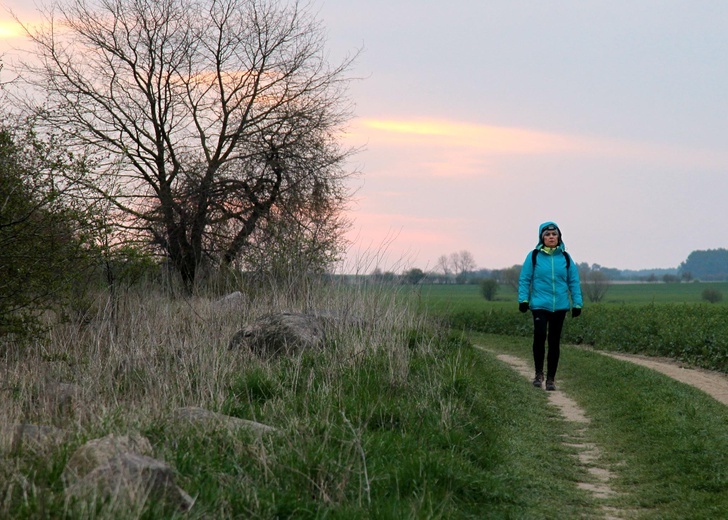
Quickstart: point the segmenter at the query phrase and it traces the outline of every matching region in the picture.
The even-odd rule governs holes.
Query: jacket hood
[[[563,242],[562,235],[561,231],[559,227],[554,221],[548,221],[543,223],[539,226],[538,239],[538,243],[536,247],[539,250],[543,245],[542,234],[545,229],[550,226],[555,226],[559,234],[559,242],[557,248],[562,251],[565,250],[565,245]]]

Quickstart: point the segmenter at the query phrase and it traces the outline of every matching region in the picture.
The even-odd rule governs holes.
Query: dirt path
[[[587,481],[577,483],[578,487],[587,491],[598,499],[606,499],[614,496],[615,492],[609,485],[609,481],[615,476],[611,470],[600,462],[600,451],[597,445],[584,441],[590,422],[590,420],[580,406],[564,392],[558,390],[554,392],[546,392],[550,404],[557,408],[565,421],[572,422],[577,424],[574,434],[564,439],[564,444],[575,451],[578,464],[585,468],[591,478]],[[533,376],[533,371],[530,365],[521,358],[492,351],[480,346],[476,347],[494,355],[500,360],[506,363],[530,381]],[[624,517],[617,510],[602,504],[601,508],[607,520],[616,520]]]
[[[657,358],[638,355],[608,352],[591,349],[586,349],[594,352],[647,367],[662,373],[676,380],[698,388],[723,404],[728,406],[728,375],[717,372],[696,368],[688,368],[681,363],[668,358]]]

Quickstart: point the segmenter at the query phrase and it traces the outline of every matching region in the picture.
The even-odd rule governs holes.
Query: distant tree
[[[383,281],[383,271],[378,267],[377,267],[370,273],[369,278],[372,282],[379,283]]]
[[[518,265],[511,266],[513,267],[502,270],[500,274],[502,283],[511,287],[517,291],[518,289],[519,279],[520,273],[522,266]]]
[[[679,283],[680,281],[680,277],[676,275],[672,274],[664,274],[662,278],[664,283]]]
[[[393,283],[396,279],[396,274],[390,271],[383,272],[378,266],[372,272],[370,276],[371,281],[382,284],[389,284]]]
[[[680,273],[680,276],[683,281],[688,282],[692,281],[693,279],[692,273],[688,271],[684,271]]]
[[[691,252],[685,261],[679,265],[679,273],[687,272],[691,273],[692,277],[702,280],[721,280],[728,279],[728,249],[715,249],[713,250],[699,250]]]
[[[712,303],[716,303],[722,300],[723,298],[722,292],[715,288],[709,287],[702,290],[702,299],[708,302]]]
[[[488,278],[481,280],[480,285],[481,293],[487,301],[492,301],[495,299],[498,289],[498,283],[495,279],[491,278]]]
[[[447,255],[441,255],[437,261],[436,268],[442,273],[445,278],[448,278],[452,273],[451,264],[450,266],[450,261]]]
[[[500,275],[500,270],[493,270],[485,268],[479,268],[472,272],[473,277],[477,279],[478,283],[481,279],[486,278],[493,278],[497,279]]]
[[[589,300],[594,303],[602,301],[612,283],[610,281],[604,273],[598,270],[590,270],[582,279],[582,284],[584,292]]]
[[[423,270],[418,268],[412,268],[403,275],[403,283],[414,285],[419,283],[425,278],[425,274]]]
[[[600,270],[603,273],[611,280],[617,280],[621,278],[622,276],[622,271],[618,269],[602,267]]]
[[[477,265],[471,253],[466,250],[461,251],[450,254],[450,263],[454,270],[457,283],[465,283],[467,279],[467,274],[475,269]]]
[[[583,262],[579,264],[578,265],[578,270],[580,278],[582,282],[586,280],[588,276],[591,271],[591,268],[588,263],[584,262]]]

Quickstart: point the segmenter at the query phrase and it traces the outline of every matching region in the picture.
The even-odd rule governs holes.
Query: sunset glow
[[[20,27],[16,23],[6,22],[0,21],[0,39],[7,39],[19,37],[21,33]]]
[[[469,147],[493,153],[545,153],[558,152],[583,147],[585,143],[581,139],[527,129],[513,128],[473,124],[463,122],[419,119],[415,120],[365,119],[359,122],[363,128],[382,136],[385,140],[393,143],[412,142],[418,140],[434,140],[444,146]]]

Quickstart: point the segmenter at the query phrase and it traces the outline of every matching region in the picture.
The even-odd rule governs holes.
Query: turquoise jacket
[[[519,279],[518,302],[528,302],[530,309],[551,311],[568,310],[572,307],[580,309],[583,305],[578,268],[572,258],[570,268],[566,267],[565,247],[559,229],[559,245],[551,251],[545,249],[541,237],[543,229],[550,225],[558,226],[553,222],[544,222],[539,228],[539,242],[536,248],[538,252],[535,267],[532,260],[532,251],[529,252],[521,270]]]

